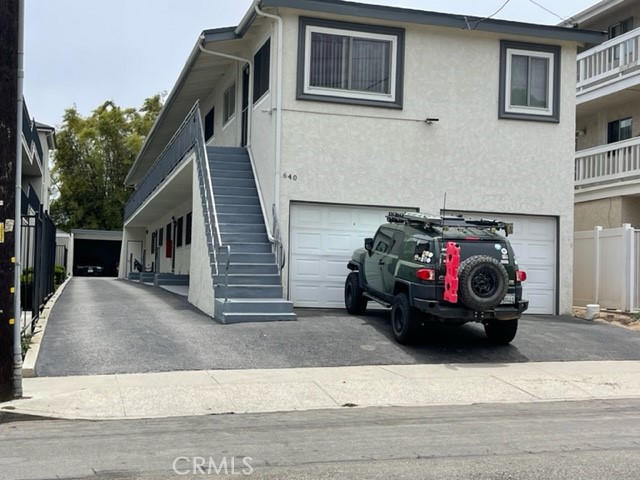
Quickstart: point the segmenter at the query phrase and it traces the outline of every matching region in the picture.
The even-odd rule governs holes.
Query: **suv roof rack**
[[[424,228],[437,227],[472,227],[482,229],[487,229],[504,230],[507,236],[513,232],[513,224],[496,220],[486,219],[465,219],[462,215],[452,216],[444,216],[414,212],[390,212],[386,217],[389,223],[402,223],[415,226],[423,226]]]

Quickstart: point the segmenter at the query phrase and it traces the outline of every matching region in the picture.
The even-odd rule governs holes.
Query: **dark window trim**
[[[321,19],[308,17],[300,17],[299,23],[297,77],[296,100],[307,100],[328,102],[353,105],[359,105],[403,109],[403,96],[405,33],[405,29],[382,26],[370,25]],[[377,34],[397,36],[395,92],[395,101],[389,101],[353,98],[347,98],[339,96],[311,94],[304,91],[305,79],[305,71],[306,47],[305,42],[307,26],[314,26]]]
[[[154,254],[156,249],[157,235],[157,231],[153,231],[151,235],[151,254]]]
[[[159,229],[158,238],[158,246],[163,246],[164,227],[163,227]]]
[[[270,81],[271,45],[271,38],[268,38],[254,55],[254,69],[253,76],[254,80],[253,89],[253,103],[254,105],[262,99],[270,90]]]
[[[499,119],[507,119],[559,123],[560,119],[560,99],[561,55],[561,46],[518,42],[502,40],[500,43],[500,67],[499,90]],[[507,71],[507,50],[509,49],[537,51],[543,53],[549,53],[553,54],[553,86],[552,111],[551,115],[546,115],[531,113],[524,113],[510,112],[506,111],[506,91],[507,87],[506,83]]]
[[[186,215],[185,240],[185,245],[189,245],[191,244],[192,236],[192,212],[191,212]]]
[[[212,107],[209,111],[205,116],[204,123],[204,129],[205,141],[207,141],[214,137],[215,131],[215,107]]]
[[[184,221],[184,217],[180,217],[177,219],[176,228],[176,247],[182,247],[183,243],[183,233]]]

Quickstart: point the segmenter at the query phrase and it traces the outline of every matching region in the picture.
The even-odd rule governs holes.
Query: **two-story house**
[[[189,276],[189,302],[223,322],[293,318],[290,306],[343,308],[343,290],[349,256],[380,225],[389,211],[416,210],[436,213],[445,210],[515,222],[512,244],[529,278],[525,288],[532,313],[567,313],[572,305],[573,166],[575,122],[575,68],[577,47],[604,39],[598,32],[331,0],[263,0],[253,2],[238,26],[203,30],[126,180],[136,188],[126,209],[120,275],[131,278],[172,273]]]
[[[604,0],[564,22],[562,26],[573,26],[606,32],[607,41],[597,45],[586,44],[577,57],[576,148],[575,169],[575,231],[591,230],[596,226],[615,228],[628,223],[640,228],[640,123],[640,65],[638,61],[640,46],[640,0]]]

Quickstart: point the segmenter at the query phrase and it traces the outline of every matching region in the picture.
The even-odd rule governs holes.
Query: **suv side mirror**
[[[373,238],[365,238],[364,243],[364,248],[369,252],[371,252],[373,249]]]

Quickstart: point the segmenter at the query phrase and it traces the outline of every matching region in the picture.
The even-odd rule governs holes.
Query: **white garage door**
[[[386,221],[385,217],[394,207],[363,207],[305,204],[292,204],[290,216],[290,265],[289,280],[290,300],[298,307],[344,308],[344,283],[348,273],[347,264],[354,250],[363,246],[365,237],[372,237],[379,226]]]
[[[514,233],[508,237],[516,255],[519,267],[527,273],[527,280],[523,285],[523,297],[529,300],[529,308],[526,313],[535,314],[555,314],[556,310],[557,246],[556,218],[548,217],[490,214],[486,213],[480,214],[460,212],[455,212],[474,218],[488,218],[514,223]]]

